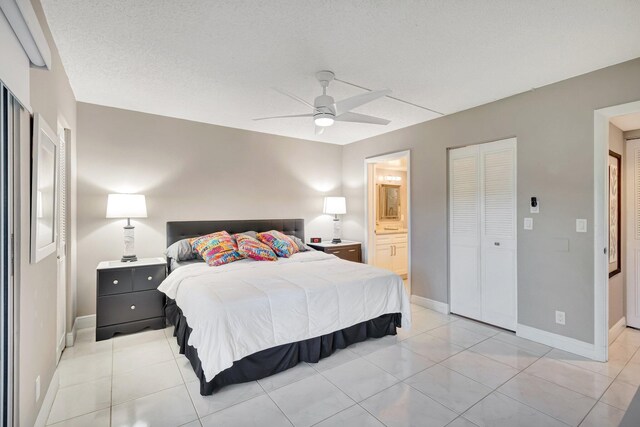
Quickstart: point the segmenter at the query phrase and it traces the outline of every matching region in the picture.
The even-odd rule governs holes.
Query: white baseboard
[[[78,330],[82,329],[91,328],[96,326],[96,315],[94,314],[92,315],[80,316],[76,318],[75,325],[77,325]]]
[[[45,427],[46,423],[48,417],[54,402],[56,394],[59,388],[59,377],[58,370],[56,369],[50,383],[46,393],[43,400],[42,404],[35,422],[34,427]]]
[[[449,314],[449,304],[422,297],[415,295],[411,295],[411,302],[417,305],[428,308],[435,311],[446,314]]]
[[[609,334],[608,341],[610,345],[622,332],[623,332],[626,327],[626,318],[624,315],[618,322],[609,329]]]
[[[65,343],[66,347],[71,347],[74,345],[77,333],[77,325],[78,323],[76,319],[73,324],[71,331],[67,333],[66,337],[66,341]]]
[[[534,328],[527,325],[517,324],[516,335],[523,338],[540,343],[565,351],[595,360],[598,360],[596,348],[594,344],[588,343],[568,337]]]

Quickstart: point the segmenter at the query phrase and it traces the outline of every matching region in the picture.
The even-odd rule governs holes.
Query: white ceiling
[[[614,117],[610,119],[611,123],[612,123],[622,131],[629,131],[633,130],[640,129],[640,113],[634,113],[630,114]]]
[[[310,101],[321,92],[313,74],[322,68],[334,71],[337,77],[372,89],[392,88],[394,96],[449,114],[640,56],[640,1],[634,0],[465,0],[412,1],[324,0],[215,1],[199,0],[42,0],[45,12],[78,101],[117,107],[227,126],[338,144],[348,143],[438,117],[433,113],[386,98],[355,110],[392,120],[388,126],[338,123],[317,137],[311,119],[289,119],[255,122],[250,119],[261,116],[308,113],[304,106],[269,89],[275,85]],[[363,92],[335,81],[328,90],[336,100]]]

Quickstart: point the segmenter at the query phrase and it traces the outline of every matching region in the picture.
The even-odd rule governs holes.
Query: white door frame
[[[407,280],[410,297],[412,294],[412,271],[411,267],[412,261],[412,251],[411,202],[411,161],[410,150],[401,151],[364,158],[364,191],[365,195],[364,200],[364,210],[365,214],[364,223],[365,232],[364,241],[363,262],[368,263],[369,257],[372,252],[369,250],[370,242],[370,235],[373,231],[373,225],[369,219],[370,214],[369,209],[369,165],[399,159],[406,158],[407,169],[406,173],[407,177],[407,219],[408,269]]]
[[[638,101],[599,109],[594,111],[594,254],[594,359],[600,361],[608,361],[608,303],[609,281],[608,272],[608,257],[605,251],[609,237],[609,231],[607,222],[609,201],[608,180],[609,122],[612,117],[640,112],[640,101]]]

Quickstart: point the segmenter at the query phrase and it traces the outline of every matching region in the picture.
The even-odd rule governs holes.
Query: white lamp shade
[[[108,196],[106,218],[147,218],[147,213],[145,196],[136,194],[109,194]]]
[[[346,214],[346,201],[345,197],[324,197],[324,206],[323,213],[328,214]]]

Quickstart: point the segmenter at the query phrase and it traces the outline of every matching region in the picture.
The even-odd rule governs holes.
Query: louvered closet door
[[[450,247],[450,312],[481,320],[480,252],[480,179],[479,146],[471,146],[452,150],[449,154],[449,171]]]
[[[480,145],[481,190],[480,194],[481,253],[482,321],[512,330],[516,328],[516,267],[517,263],[516,254],[516,139],[509,139]]]
[[[627,205],[626,214],[629,219],[625,222],[630,225],[630,230],[626,233],[627,237],[626,252],[626,267],[627,306],[626,315],[627,325],[640,329],[640,140],[631,140],[627,142],[625,165],[624,169],[626,180],[622,182],[627,189],[626,194]]]

